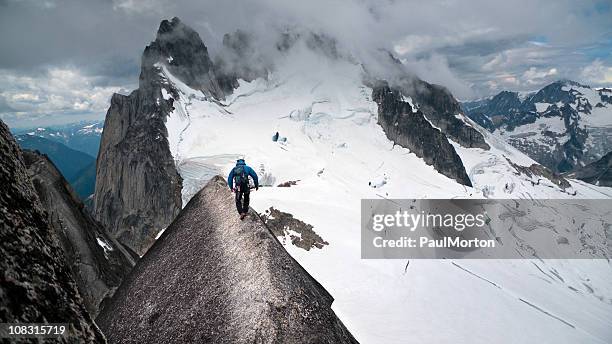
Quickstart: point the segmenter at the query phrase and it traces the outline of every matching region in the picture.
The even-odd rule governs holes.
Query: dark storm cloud
[[[90,1],[8,0],[6,7],[0,13],[0,41],[6,49],[0,56],[0,68],[27,69],[42,65],[53,65],[75,63],[80,65],[95,64],[102,60],[115,56],[137,60],[139,52],[150,39],[151,28],[145,29],[139,21],[131,21],[128,17],[113,10],[111,2],[102,0]]]
[[[611,31],[612,27],[610,8],[606,1],[532,0],[503,1],[475,0],[469,2],[452,0],[414,1],[368,0],[322,0],[300,1],[274,0],[213,1],[199,0],[0,0],[0,93],[7,105],[21,112],[34,111],[45,112],[70,106],[103,115],[105,102],[100,100],[116,90],[133,88],[137,83],[141,51],[153,39],[160,20],[177,16],[198,31],[213,55],[219,52],[223,34],[240,29],[253,33],[262,51],[274,44],[280,29],[299,28],[329,35],[338,41],[341,47],[360,59],[373,64],[378,60],[370,54],[380,48],[392,51],[406,63],[407,68],[426,80],[446,85],[460,98],[470,98],[489,94],[504,88],[521,90],[532,89],[556,78],[565,77],[593,84],[612,83]],[[62,89],[55,98],[35,92],[55,92],[54,87],[80,87],[84,92],[68,92]],[[34,100],[47,99],[35,107],[27,106],[27,100]],[[95,100],[87,102],[88,93]]]

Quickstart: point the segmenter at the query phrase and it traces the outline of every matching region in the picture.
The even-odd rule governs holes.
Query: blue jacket
[[[250,177],[254,180],[255,187],[258,187],[258,177],[256,173],[251,167],[247,166],[244,160],[245,159],[240,159],[238,160],[237,161],[236,166],[244,166],[244,169],[248,176],[252,176]],[[229,174],[227,182],[228,184],[230,189],[233,189],[234,177],[234,169],[236,168],[232,168],[231,172]]]

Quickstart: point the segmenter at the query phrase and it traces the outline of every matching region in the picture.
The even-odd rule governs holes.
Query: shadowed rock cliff
[[[333,299],[319,283],[315,280],[289,255],[271,232],[253,211],[243,222],[235,214],[234,199],[223,178],[219,176],[212,179],[188,204],[172,224],[156,242],[126,279],[97,319],[111,343],[357,343],[331,309]]]
[[[88,313],[80,296],[69,267],[40,203],[25,167],[22,154],[5,124],[0,120],[0,184],[2,188],[0,195],[0,323],[29,322],[70,323],[72,335],[61,339],[46,341],[57,343],[106,343],[104,337]],[[14,343],[32,343],[33,339],[21,339],[10,341]]]
[[[612,187],[612,152],[610,152],[599,160],[583,167],[579,168],[568,174],[569,177],[579,179],[595,185],[601,186]]]
[[[402,91],[413,98],[418,105],[421,112],[438,128],[449,138],[464,147],[469,148],[481,148],[486,150],[490,149],[482,134],[464,121],[462,111],[460,104],[447,89],[442,86],[427,83],[417,78],[413,78],[405,81],[402,87]]]
[[[100,223],[94,220],[84,207],[68,183],[48,157],[37,152],[24,151],[24,160],[37,194],[48,215],[48,220],[59,240],[65,256],[70,266],[81,295],[89,312],[95,317],[103,300],[111,296],[135,263],[131,257],[119,243],[107,233]]]
[[[440,173],[466,186],[472,186],[470,179],[459,156],[444,134],[438,129],[433,127],[420,110],[413,109],[409,103],[402,100],[402,95],[399,90],[390,88],[385,84],[374,87],[372,98],[378,105],[378,121],[384,130],[388,138],[396,144],[409,149],[428,164],[433,166]]]
[[[365,83],[376,90],[386,86],[392,88],[402,101],[405,97],[409,97],[421,114],[446,136],[463,147],[472,148],[491,149],[482,133],[477,130],[465,118],[462,107],[449,90],[442,86],[426,82],[405,70],[403,63],[390,52],[383,50],[382,60],[387,59],[388,66],[394,69],[394,76],[384,82],[368,72]]]

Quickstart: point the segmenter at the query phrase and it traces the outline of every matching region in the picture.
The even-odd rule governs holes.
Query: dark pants
[[[249,207],[249,201],[250,191],[248,187],[246,188],[238,188],[235,193],[236,201],[236,207],[239,214],[248,213]]]

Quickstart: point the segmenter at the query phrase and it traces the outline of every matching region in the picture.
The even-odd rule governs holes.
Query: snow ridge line
[[[521,298],[517,298],[521,301],[528,305],[545,314],[575,329],[576,327],[570,323],[559,317],[554,315],[547,311]]]

